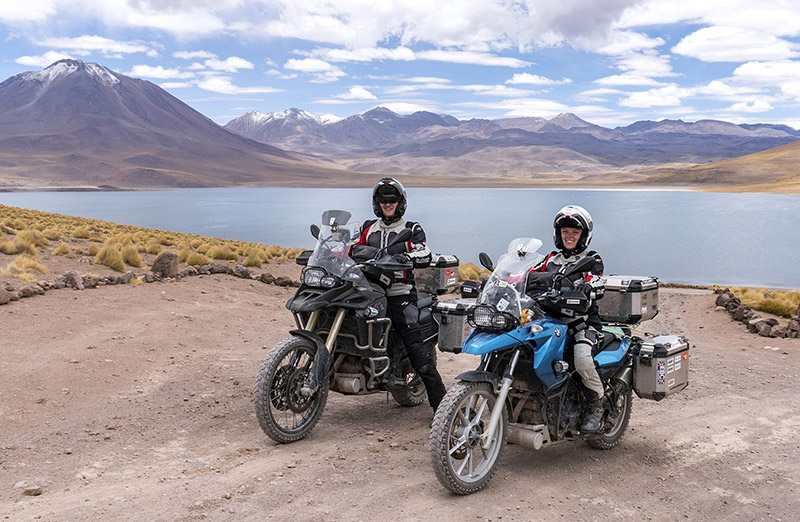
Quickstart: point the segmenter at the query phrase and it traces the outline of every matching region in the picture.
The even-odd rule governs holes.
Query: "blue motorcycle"
[[[463,344],[461,352],[481,356],[478,369],[458,375],[458,381],[447,393],[435,414],[430,435],[430,455],[435,474],[444,487],[457,494],[471,494],[485,487],[496,471],[505,445],[509,442],[538,450],[563,441],[584,439],[593,448],[611,449],[619,444],[629,423],[633,385],[633,356],[630,348],[640,340],[631,336],[630,326],[622,324],[606,325],[594,358],[605,389],[603,422],[599,433],[581,434],[580,424],[585,402],[581,381],[571,361],[571,322],[588,308],[588,296],[573,288],[583,273],[592,269],[595,260],[588,257],[566,271],[553,274],[529,272],[545,258],[539,251],[541,240],[525,238],[513,240],[481,290],[467,319],[474,329]],[[491,259],[481,253],[481,263],[491,270]]]

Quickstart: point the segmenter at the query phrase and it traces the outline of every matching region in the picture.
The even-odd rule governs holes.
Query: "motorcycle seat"
[[[598,341],[592,351],[592,355],[593,357],[600,353],[604,351],[612,351],[616,350],[619,345],[619,339],[614,335],[610,333],[604,332],[598,332]]]

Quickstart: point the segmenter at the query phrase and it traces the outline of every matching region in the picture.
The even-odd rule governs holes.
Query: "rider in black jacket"
[[[431,253],[426,244],[425,233],[419,223],[403,220],[407,204],[406,192],[400,182],[392,178],[382,178],[373,188],[373,210],[378,219],[365,222],[360,237],[352,248],[355,256],[359,245],[365,245],[376,248],[385,248],[400,231],[408,227],[412,232],[412,238],[404,244],[392,248],[399,248],[399,252],[413,262],[415,268],[423,268],[429,266],[431,259]],[[424,383],[430,405],[435,411],[445,394],[446,390],[430,353],[426,350],[419,324],[419,311],[417,307],[417,294],[412,270],[406,270],[396,274],[395,281],[387,291],[388,311],[393,327],[397,329],[403,340],[412,366]],[[391,254],[399,253],[390,249]]]

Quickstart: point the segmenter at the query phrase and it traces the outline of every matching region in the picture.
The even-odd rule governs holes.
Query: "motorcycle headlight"
[[[508,324],[508,320],[506,316],[500,313],[496,313],[491,318],[491,324],[493,327],[501,329],[506,327]]]
[[[303,283],[309,286],[316,287],[321,286],[322,279],[326,276],[325,271],[321,269],[309,268],[311,269],[306,269],[303,275]]]
[[[332,288],[338,285],[339,280],[336,276],[330,275],[326,275],[320,279],[320,286],[324,288]]]
[[[494,314],[494,310],[488,306],[476,306],[473,310],[470,317],[474,327],[479,328],[488,328],[492,326],[492,317]]]

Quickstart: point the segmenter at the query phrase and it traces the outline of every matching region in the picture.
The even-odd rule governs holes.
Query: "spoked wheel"
[[[430,438],[431,461],[436,475],[442,485],[452,492],[461,495],[471,494],[484,488],[492,477],[498,466],[501,453],[506,443],[508,428],[507,413],[505,405],[494,437],[486,449],[482,445],[482,435],[488,427],[492,411],[496,403],[496,396],[490,384],[460,382],[450,389],[439,406],[434,417]]]
[[[587,444],[593,448],[606,450],[611,449],[617,446],[621,440],[628,425],[631,413],[632,399],[632,392],[629,390],[625,393],[618,395],[616,405],[618,412],[616,413],[610,408],[606,410],[600,435],[586,440]]]
[[[423,403],[426,397],[426,390],[421,378],[415,372],[410,362],[406,358],[406,363],[402,373],[405,383],[388,383],[387,388],[396,402],[401,406],[412,407],[417,406]],[[436,357],[435,346],[431,343],[426,343],[425,347],[430,350],[432,359],[435,365]]]
[[[282,341],[270,350],[259,371],[254,393],[254,403],[256,416],[262,431],[276,441],[282,443],[294,442],[303,438],[311,431],[319,419],[327,399],[329,384],[327,380],[323,381],[316,392],[311,397],[303,395],[301,389],[308,377],[316,351],[316,346],[305,338],[293,336]]]

